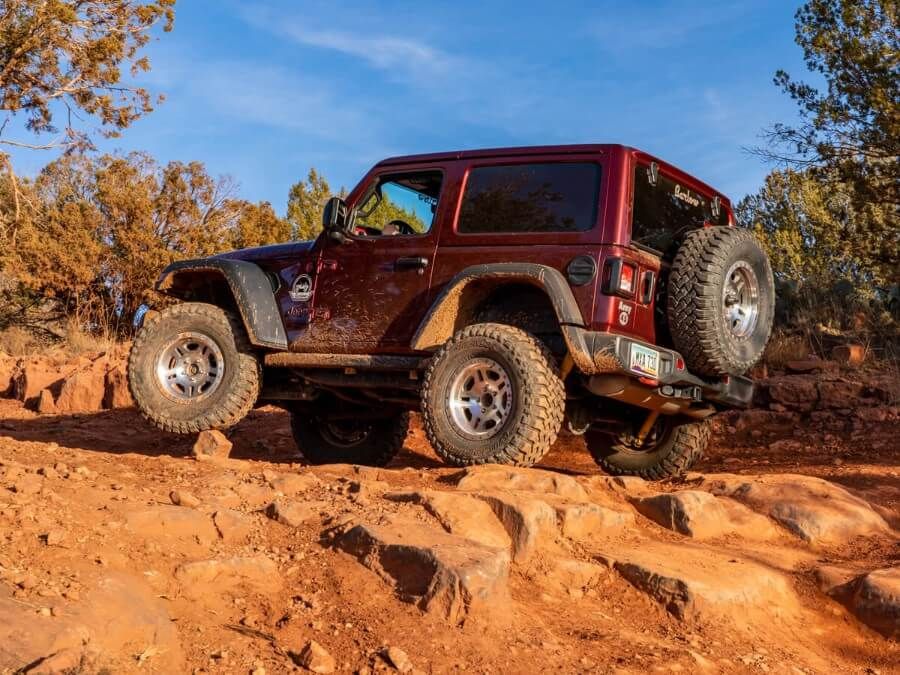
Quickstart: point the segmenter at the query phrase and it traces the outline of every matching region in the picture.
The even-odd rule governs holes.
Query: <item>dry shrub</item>
[[[93,333],[84,329],[82,325],[71,317],[67,322],[64,349],[69,355],[76,356],[86,353],[103,352],[111,351],[115,343],[111,336],[105,333]]]
[[[806,359],[813,352],[809,341],[805,335],[785,333],[777,330],[772,336],[767,346],[764,354],[763,361],[771,370],[783,370],[787,362]]]
[[[29,331],[22,327],[18,326],[10,326],[0,332],[0,351],[4,352],[16,357],[24,357],[35,353],[40,350],[40,345],[33,335]]]

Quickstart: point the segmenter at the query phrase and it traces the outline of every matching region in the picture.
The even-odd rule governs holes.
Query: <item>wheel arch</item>
[[[255,346],[278,350],[288,350],[287,338],[279,307],[275,297],[270,279],[259,266],[246,261],[223,259],[201,259],[176,262],[168,266],[161,274],[156,284],[156,290],[164,294],[186,300],[205,302],[234,310],[239,314],[251,343]]]
[[[566,337],[567,348],[571,351],[567,327],[584,327],[584,319],[572,292],[562,273],[555,268],[535,263],[497,263],[474,265],[463,269],[446,286],[435,300],[420,324],[410,346],[417,351],[433,351],[442,345],[459,330],[475,321],[479,307],[490,301],[501,289],[514,287],[536,289],[544,295],[549,302],[561,333]]]

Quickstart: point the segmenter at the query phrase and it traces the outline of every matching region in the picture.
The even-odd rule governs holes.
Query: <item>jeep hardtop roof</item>
[[[450,151],[389,157],[377,163],[375,169],[395,165],[425,163],[466,159],[474,159],[550,155],[612,153],[618,151],[632,154],[644,162],[656,162],[664,172],[693,184],[694,189],[700,190],[710,196],[718,195],[724,203],[730,206],[730,201],[727,196],[703,181],[667,162],[638,149],[620,144],[565,144],[559,145],[525,146]]]

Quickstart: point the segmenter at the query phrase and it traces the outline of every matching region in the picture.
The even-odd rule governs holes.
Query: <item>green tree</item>
[[[866,233],[857,231],[861,221],[845,191],[835,182],[823,183],[812,170],[800,171],[788,170],[771,172],[758,193],[747,197],[739,203],[736,209],[739,221],[756,231],[766,248],[777,277],[781,280],[797,282],[805,286],[826,289],[841,280],[849,280],[863,286],[882,285],[888,282],[891,269],[883,265],[878,248],[865,245]],[[871,211],[868,222],[875,216],[886,220],[888,208],[883,205]]]
[[[322,229],[322,213],[325,202],[332,196],[330,187],[326,179],[317,172],[315,168],[311,168],[305,181],[301,179],[291,187],[289,192],[287,210],[287,219],[293,228],[294,238],[302,240],[313,240]]]
[[[800,124],[777,124],[768,131],[769,147],[757,150],[761,155],[786,167],[769,175],[761,191],[740,203],[741,219],[755,227],[769,246],[775,270],[785,279],[818,283],[829,287],[837,278],[885,286],[900,280],[900,158],[900,9],[895,0],[809,0],[796,13],[796,43],[803,49],[807,67],[824,80],[824,91],[778,70],[774,80],[799,106]]]
[[[420,233],[424,233],[427,229],[426,225],[418,215],[411,210],[407,210],[394,203],[387,195],[384,195],[374,210],[364,218],[359,218],[357,222],[358,225],[373,227],[380,230],[391,221],[399,220],[409,224],[414,231]]]
[[[810,176],[847,198],[857,224],[858,245],[880,249],[879,259],[884,266],[897,265],[896,225],[900,208],[900,23],[900,5],[894,0],[809,0],[796,12],[796,42],[803,50],[807,67],[824,80],[824,92],[779,70],[774,80],[799,106],[800,124],[777,124],[768,132],[770,147],[758,151],[766,157],[798,169],[810,169]],[[889,217],[883,218],[877,212],[886,207]]]

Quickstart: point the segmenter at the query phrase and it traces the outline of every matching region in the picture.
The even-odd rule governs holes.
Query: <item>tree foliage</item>
[[[392,221],[398,220],[407,223],[416,233],[425,233],[427,229],[426,223],[414,211],[405,209],[394,202],[385,194],[374,209],[367,216],[358,218],[356,224],[362,226],[369,226],[382,231],[386,225]]]
[[[240,213],[234,234],[233,243],[234,248],[246,248],[290,241],[293,236],[293,229],[289,221],[278,216],[270,203],[265,201],[257,203],[242,203]]]
[[[865,217],[866,204],[887,204],[893,208],[895,216],[900,205],[900,43],[900,7],[895,0],[810,0],[796,12],[796,42],[802,48],[808,68],[824,80],[824,92],[779,70],[774,80],[798,105],[801,122],[797,125],[777,124],[770,131],[771,148],[761,151],[766,156],[800,168],[816,168],[818,180],[840,184],[859,215]]]
[[[201,162],[159,164],[146,154],[92,156],[74,153],[52,162],[32,181],[23,182],[20,187],[27,205],[15,219],[10,200],[4,200],[2,192],[10,190],[9,181],[0,181],[0,262],[4,279],[15,281],[16,297],[49,298],[63,312],[91,324],[111,325],[128,316],[147,298],[161,269],[174,260],[205,256],[233,248],[288,240],[291,226],[276,215],[268,203],[254,204],[235,198],[236,184],[228,178],[212,178]]]
[[[287,210],[287,219],[293,229],[294,238],[301,240],[313,240],[322,229],[322,216],[324,204],[332,195],[331,189],[326,179],[313,168],[311,168],[305,181],[301,180],[294,184],[289,191]]]
[[[150,68],[149,59],[140,53],[150,38],[150,29],[162,20],[164,31],[172,30],[175,0],[3,0],[0,4],[0,109],[13,116],[23,115],[25,129],[37,134],[58,132],[54,119],[61,114],[66,119],[63,139],[57,143],[69,146],[89,144],[90,131],[75,128],[73,122],[82,113],[95,120],[105,135],[115,135],[151,109],[153,101],[149,92],[123,77],[122,68],[128,68],[131,79]],[[23,145],[27,144],[0,138],[0,143]]]
[[[866,219],[861,219],[839,184],[822,182],[817,174],[809,170],[799,171],[789,169],[771,173],[758,193],[747,197],[737,205],[738,220],[755,230],[765,245],[776,274],[780,279],[820,288],[830,288],[836,281],[845,280],[864,286],[887,285],[897,270],[896,255],[900,245],[900,230],[888,222],[889,206],[875,205],[868,209]],[[877,220],[883,224],[884,237],[876,242],[871,239],[872,231],[859,232],[860,222],[871,223]]]

